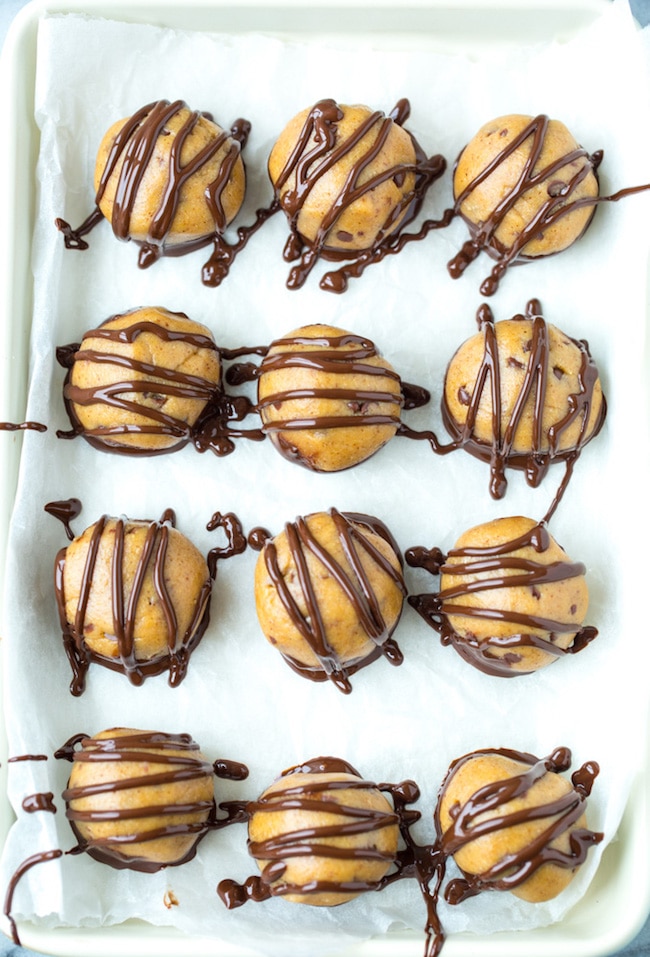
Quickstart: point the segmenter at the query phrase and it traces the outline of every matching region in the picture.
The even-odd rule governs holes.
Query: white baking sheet
[[[572,39],[522,48],[508,57],[476,50],[469,55],[413,48],[376,49],[370,40],[330,42],[253,34],[195,34],[79,16],[44,17],[39,30],[36,117],[41,133],[33,259],[35,291],[28,417],[49,424],[46,435],[25,434],[19,487],[11,527],[5,588],[4,656],[8,754],[51,753],[72,733],[122,725],[192,733],[208,756],[238,758],[252,770],[247,783],[218,785],[218,799],[255,797],[283,768],[322,753],[340,755],[376,781],[414,778],[422,788],[420,837],[431,837],[434,795],[450,761],[471,748],[502,745],[545,754],[561,743],[573,748],[575,765],[594,758],[602,767],[590,805],[590,824],[607,835],[567,893],[548,905],[524,906],[505,895],[487,895],[441,912],[448,933],[527,929],[558,921],[589,885],[606,843],[615,838],[638,762],[639,740],[627,730],[644,722],[643,670],[634,667],[641,516],[629,517],[629,502],[639,498],[648,434],[639,428],[645,335],[649,195],[602,207],[585,238],[563,256],[509,271],[491,304],[497,319],[509,318],[537,296],[548,321],[590,344],[610,402],[605,431],[585,450],[551,530],[574,559],[586,561],[592,600],[588,619],[601,633],[587,651],[534,676],[504,682],[473,671],[406,607],[396,637],[406,657],[401,669],[379,662],[355,676],[351,697],[301,679],[288,669],[259,633],[252,598],[253,551],[221,565],[214,592],[212,623],[180,688],[171,690],[163,675],[134,690],[122,676],[91,666],[85,695],[72,699],[52,591],[52,562],[65,541],[62,526],[43,512],[45,502],[77,495],[85,507],[74,528],[78,532],[105,512],[153,519],[172,506],[180,528],[206,553],[217,541],[204,527],[214,511],[235,510],[246,530],[261,524],[274,531],[297,515],[331,507],[369,512],[386,521],[403,549],[415,544],[450,546],[465,528],[499,514],[544,515],[563,472],[557,467],[536,492],[511,472],[508,496],[498,504],[489,499],[487,467],[461,452],[439,459],[423,444],[397,438],[370,461],[344,474],[315,476],[281,459],[270,444],[243,443],[225,460],[192,451],[146,460],[100,454],[81,441],[60,442],[54,430],[68,427],[61,400],[62,373],[53,352],[111,314],[142,304],[162,304],[207,324],[224,348],[266,343],[307,321],[325,321],[371,337],[404,378],[432,391],[430,407],[404,416],[407,424],[444,433],[437,410],[446,363],[457,345],[474,332],[479,283],[493,264],[483,255],[459,282],[450,281],[444,266],[466,236],[460,222],[368,271],[340,298],[318,290],[319,267],[301,291],[286,290],[287,265],[281,259],[287,225],[277,216],[251,241],[220,289],[205,289],[199,281],[204,252],[137,270],[135,246],[116,242],[106,223],[90,234],[89,252],[68,252],[52,224],[58,215],[77,225],[92,208],[92,171],[97,144],[108,124],[154,98],[181,98],[227,125],[242,115],[253,123],[246,155],[250,190],[240,224],[271,199],[264,162],[278,132],[294,113],[325,95],[389,111],[403,95],[411,100],[409,127],[427,152],[453,157],[485,120],[506,112],[547,113],[563,120],[589,150],[605,149],[601,180],[603,193],[648,180],[647,56],[624,1],[616,0],[596,23]],[[222,876],[243,880],[252,870],[242,826],[207,836],[194,863],[151,876],[112,870],[82,856],[37,867],[19,883],[13,914],[47,926],[102,927],[133,917],[278,953],[328,952],[394,927],[421,931],[426,915],[415,884],[408,881],[335,910],[300,908],[278,900],[228,913],[214,892]],[[17,816],[2,859],[2,886],[19,862],[34,851],[74,844],[63,813],[26,815],[19,808],[26,793],[64,788],[69,767],[49,759],[10,767],[9,795]],[[451,202],[449,173],[431,189],[423,215],[435,217]],[[436,587],[425,573],[407,569],[407,581],[413,593]],[[625,686],[625,706],[606,707],[613,689]],[[163,906],[169,888],[180,905]],[[262,81],[250,64],[264,64]]]

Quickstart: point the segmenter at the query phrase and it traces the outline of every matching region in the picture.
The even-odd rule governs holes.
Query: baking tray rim
[[[598,16],[607,0],[535,0],[524,8],[514,0],[408,0],[407,8],[389,0],[278,0],[192,0],[182,5],[173,0],[30,0],[11,24],[0,59],[0,81],[5,92],[8,135],[0,141],[0,207],[6,211],[0,222],[0,248],[2,252],[0,292],[0,418],[19,422],[24,416],[28,379],[28,351],[31,305],[30,235],[35,218],[33,180],[38,149],[38,133],[33,114],[38,21],[45,15],[71,13],[200,30],[215,12],[226,19],[237,10],[236,24],[262,10],[267,17],[282,12],[301,18],[302,30],[309,29],[319,11],[333,8],[362,17],[369,9],[383,11],[377,29],[385,31],[397,13],[401,32],[420,14],[439,19],[442,43],[468,15],[489,12],[515,18],[518,24],[546,13],[545,29],[550,33],[556,23],[566,24],[567,11],[573,14],[575,23]],[[450,936],[444,946],[445,957],[519,957],[523,947],[531,957],[547,957],[551,946],[556,957],[604,957],[627,945],[642,927],[650,910],[650,701],[642,731],[645,762],[635,777],[618,833],[605,852],[597,874],[582,900],[558,923],[531,931],[499,932],[486,936],[464,933]],[[181,952],[201,957],[237,957],[251,951],[222,941],[186,936],[176,930],[135,922],[97,928],[44,928],[30,922],[19,922],[22,946],[59,957],[113,957],[117,945],[123,957],[154,954],[171,957]],[[23,435],[5,432],[0,450],[0,582],[3,576],[6,541],[18,477]],[[419,957],[424,943],[417,933],[395,931],[340,951],[340,957]],[[6,795],[7,751],[4,727],[0,725],[0,838],[3,842],[14,818]],[[0,630],[0,704],[5,675],[2,669],[2,642]],[[349,29],[356,29],[360,20],[352,18]],[[620,882],[620,873],[628,874],[628,883]],[[619,880],[606,879],[617,872]],[[211,31],[219,27],[210,19]]]

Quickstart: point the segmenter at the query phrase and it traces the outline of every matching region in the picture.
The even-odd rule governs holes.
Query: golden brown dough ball
[[[302,260],[291,271],[287,285],[294,289],[302,285],[319,255],[330,260],[352,259],[364,265],[349,274],[359,275],[377,252],[384,249],[419,212],[425,194],[432,182],[444,172],[446,164],[442,156],[427,158],[414,137],[402,127],[411,112],[408,100],[401,99],[389,115],[364,105],[341,105],[330,99],[324,99],[294,116],[280,134],[269,156],[268,170],[278,204],[287,217],[291,233],[283,254],[286,261]],[[335,292],[343,292],[348,284],[344,269],[327,274],[320,286]]]
[[[212,581],[206,560],[194,545],[174,527],[174,512],[166,511],[158,522],[103,516],[57,554],[55,566],[55,588],[65,648],[73,671],[72,693],[78,695],[83,691],[86,672],[90,663],[95,662],[126,674],[132,683],[139,684],[147,677],[168,669],[170,684],[178,684],[185,676],[190,655],[202,636],[207,625]]]
[[[111,224],[115,236],[122,240],[131,239],[143,245],[139,263],[144,266],[163,252],[174,253],[189,251],[205,244],[222,233],[237,214],[243,202],[246,182],[240,142],[214,122],[209,114],[193,111],[182,101],[159,100],[144,107],[131,116],[113,124],[102,139],[97,155],[94,181],[98,207]]]
[[[83,850],[97,860],[115,867],[153,872],[167,866],[185,863],[194,856],[197,843],[207,831],[215,811],[213,769],[189,735],[114,728],[91,737],[82,736],[72,756],[73,764],[67,788],[63,793],[67,816]]]
[[[496,499],[502,497],[506,489],[505,468],[510,466],[524,471],[529,484],[535,487],[541,482],[550,464],[576,455],[600,430],[606,416],[606,405],[599,376],[586,342],[573,339],[543,319],[540,302],[531,299],[524,314],[495,323],[488,307],[482,306],[478,314],[480,331],[461,345],[450,361],[445,376],[442,410],[445,425],[458,445],[490,464],[492,475],[491,492]]]
[[[573,562],[544,526],[528,518],[518,516],[495,519],[471,528],[460,537],[440,568],[440,588],[438,604],[443,642],[452,644],[465,660],[487,673],[506,677],[529,673],[549,665],[565,653],[580,651],[596,634],[593,628],[583,628],[587,612],[589,597],[584,564]]]
[[[249,804],[249,852],[256,860],[269,896],[281,896],[288,901],[316,906],[332,906],[347,902],[366,890],[374,890],[396,860],[399,834],[398,817],[391,804],[378,787],[369,782],[360,787],[361,776],[346,763],[334,758],[317,758],[301,766],[288,770],[265,791],[256,802]]]
[[[282,206],[299,234],[306,242],[345,252],[370,249],[379,235],[397,229],[410,203],[416,180],[414,168],[417,159],[412,137],[392,119],[363,105],[338,105],[329,99],[299,112],[282,131],[271,152],[268,162],[269,174]],[[351,173],[356,167],[355,186],[362,191],[341,204],[340,199]],[[305,179],[310,187],[304,190]]]
[[[178,450],[192,438],[193,428],[201,415],[221,392],[221,364],[220,355],[210,331],[184,314],[159,307],[143,307],[109,318],[98,328],[86,332],[81,342],[65,361],[69,368],[63,392],[67,410],[75,431],[100,450],[145,455]]]
[[[402,656],[391,636],[400,618],[405,593],[399,549],[384,525],[375,518],[355,513],[342,513],[333,509],[298,518],[272,539],[267,539],[256,564],[255,579],[255,596],[257,615],[264,635],[298,673],[317,681],[329,678],[345,693],[352,691],[348,676],[383,654],[392,664],[401,664]]]
[[[289,460],[318,472],[332,472],[346,469],[365,461],[389,441],[398,431],[403,400],[401,378],[378,352],[372,341],[339,328],[323,324],[312,324],[295,329],[272,343],[261,365],[258,383],[258,406],[264,429],[279,452]]]
[[[456,210],[469,226],[471,240],[449,266],[452,276],[460,275],[472,259],[484,248],[501,263],[481,288],[487,296],[495,291],[500,277],[510,263],[516,260],[528,260],[560,252],[574,243],[585,231],[593,215],[599,191],[596,170],[602,154],[589,155],[562,122],[547,117],[513,114],[499,117],[484,124],[460,154],[454,172],[453,187]]]
[[[453,762],[441,787],[435,814],[436,825],[443,851],[453,856],[464,877],[449,884],[445,895],[452,904],[485,890],[507,890],[528,902],[542,902],[556,897],[569,884],[584,861],[589,847],[601,841],[603,835],[586,829],[586,800],[599,769],[594,762],[587,763],[568,780],[560,774],[570,766],[571,754],[567,748],[559,748],[545,759],[511,749],[488,749],[471,753]]]

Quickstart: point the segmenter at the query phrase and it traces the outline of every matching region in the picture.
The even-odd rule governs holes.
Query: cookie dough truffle
[[[99,450],[141,455],[151,455],[180,449],[192,438],[195,424],[221,393],[221,364],[220,355],[210,331],[184,314],[159,307],[143,307],[109,318],[100,326],[85,333],[80,344],[58,350],[59,360],[69,368],[63,391],[65,405],[74,430]]]
[[[328,259],[353,259],[385,246],[418,213],[424,194],[430,185],[445,170],[445,162],[440,155],[427,159],[413,137],[402,127],[411,112],[408,100],[401,100],[389,116],[363,105],[340,105],[331,99],[324,99],[297,114],[282,131],[269,156],[268,169],[277,201],[287,217],[291,233],[284,257],[290,261],[299,258],[304,246],[306,250],[300,263],[292,269],[288,283],[291,288],[301,287],[319,255]],[[325,288],[341,293],[345,287],[345,280],[333,273],[325,279]]]
[[[456,279],[483,249],[499,262],[480,288],[485,296],[494,293],[503,274],[511,263],[539,258],[564,251],[584,233],[594,213],[599,192],[597,169],[603,153],[587,154],[562,122],[540,115],[535,117],[515,114],[499,117],[485,124],[462,151],[455,167],[453,182],[455,210],[469,226],[471,238],[449,265],[450,274]]]
[[[421,564],[440,574],[440,591],[434,595],[411,596],[409,601],[440,634],[443,644],[451,644],[466,661],[488,674],[507,678],[529,673],[547,666],[562,656],[579,652],[598,634],[595,628],[584,625],[589,597],[584,564],[572,561],[543,525],[521,515],[493,520],[465,531],[446,556],[436,550],[431,552],[415,550],[407,553],[407,560],[414,565]]]
[[[390,440],[398,431],[403,400],[401,378],[378,352],[372,340],[324,323],[299,327],[272,343],[260,367],[258,382],[258,407],[264,430],[280,453],[288,459],[317,472],[332,472],[347,469],[369,458]]]
[[[455,904],[484,890],[510,891],[519,898],[534,903],[555,898],[571,882],[591,846],[600,842],[604,836],[588,829],[586,823],[586,801],[600,768],[594,761],[585,764],[568,779],[561,774],[571,766],[571,752],[566,748],[559,748],[544,760],[522,752],[505,749],[487,749],[466,755],[452,763],[440,790],[435,819],[443,853],[453,856],[464,877],[450,883],[445,894],[448,901]]]
[[[212,580],[206,560],[192,543],[174,527],[174,513],[168,509],[158,522],[103,516],[58,553],[55,564],[55,588],[64,645],[73,673],[71,692],[79,696],[84,690],[86,673],[91,662],[122,672],[137,686],[147,677],[169,670],[169,684],[176,686],[185,677],[191,653],[199,642],[208,624]]]
[[[248,804],[249,826],[249,852],[256,860],[262,876],[255,881],[255,900],[279,896],[288,901],[316,906],[332,906],[344,903],[367,891],[379,889],[386,874],[396,862],[399,834],[399,818],[392,805],[376,784],[363,780],[355,769],[340,759],[320,757],[288,770],[255,801]],[[219,884],[219,893],[229,906],[236,906],[245,900],[236,893],[242,889],[229,880]]]
[[[62,795],[66,805],[66,815],[79,842],[79,847],[96,860],[114,867],[153,872],[167,866],[183,864],[195,855],[197,843],[206,832],[215,816],[213,769],[189,735],[114,728],[90,737],[80,735],[71,757],[73,764],[67,787]]]
[[[159,100],[146,105],[129,117],[115,122],[106,132],[98,149],[94,178],[96,210],[76,231],[60,219],[56,224],[63,233],[68,248],[86,248],[88,243],[82,238],[103,216],[110,222],[115,236],[121,240],[132,240],[140,245],[139,266],[148,267],[162,254],[177,255],[193,251],[220,237],[239,211],[244,199],[246,179],[241,150],[250,130],[250,123],[238,119],[230,132],[223,130],[208,113],[193,111],[182,101]]]
[[[442,405],[443,421],[455,444],[490,464],[491,477],[490,492],[495,499],[503,497],[507,485],[505,473],[507,465],[524,471],[528,484],[537,488],[553,461],[575,461],[584,446],[600,431],[606,415],[606,405],[599,376],[586,342],[573,339],[543,319],[540,302],[534,298],[527,305],[526,314],[496,323],[488,306],[483,303],[477,315],[479,332],[462,344],[450,361],[446,372]]]
[[[402,557],[396,544],[382,522],[369,516],[332,510],[298,518],[274,538],[267,538],[257,562],[255,574],[255,599],[259,623],[266,638],[298,673],[315,681],[331,680],[344,694],[352,691],[349,675],[383,655],[393,664],[401,664],[402,655],[391,636],[400,618],[406,591],[402,574]]]

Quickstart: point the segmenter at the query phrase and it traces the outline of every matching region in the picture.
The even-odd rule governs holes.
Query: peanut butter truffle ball
[[[168,866],[185,863],[195,855],[197,842],[206,833],[215,811],[213,769],[189,735],[114,728],[91,737],[81,736],[72,755],[73,764],[67,788],[63,793],[67,816],[83,850],[98,861],[115,867],[152,872]]]
[[[444,422],[456,444],[491,465],[491,495],[500,499],[506,492],[505,468],[509,466],[525,471],[527,483],[538,487],[552,462],[575,460],[582,449],[600,430],[606,416],[606,405],[598,372],[585,341],[573,339],[543,319],[539,300],[530,300],[525,314],[495,323],[490,309],[484,304],[478,312],[479,333],[464,342],[451,359],[446,372],[442,408]]]
[[[87,331],[80,344],[59,350],[59,360],[69,368],[63,392],[67,410],[75,431],[100,450],[137,455],[151,455],[180,449],[192,438],[194,427],[202,414],[221,392],[221,364],[220,355],[210,331],[184,314],[159,307],[143,307],[109,318],[98,328]]]
[[[146,266],[146,258],[156,258],[163,251],[176,253],[206,244],[217,234],[222,234],[241,208],[245,191],[245,172],[241,154],[241,142],[217,125],[209,114],[192,111],[184,102],[160,100],[143,107],[132,116],[118,121],[109,128],[99,146],[96,162],[94,182],[98,207],[111,224],[117,238],[142,243],[141,264]]]
[[[399,834],[398,817],[389,801],[375,784],[363,781],[358,773],[345,762],[332,758],[317,758],[301,766],[288,770],[249,806],[249,852],[256,859],[268,896],[281,896],[288,901],[316,906],[333,906],[349,901],[365,891],[376,889],[396,859]]]
[[[516,260],[525,261],[558,253],[573,244],[585,231],[593,215],[599,190],[596,171],[603,155],[599,153],[589,156],[562,122],[546,117],[515,114],[496,118],[485,124],[462,151],[455,167],[453,185],[456,212],[460,214],[469,227],[471,239],[449,266],[451,276],[458,277],[483,248],[500,262],[480,289],[486,295],[493,293],[508,265]]]
[[[315,324],[298,328],[272,343],[261,365],[258,383],[258,406],[264,430],[280,453],[286,458],[317,472],[332,472],[347,469],[368,459],[392,438],[398,431],[403,400],[401,378],[378,352],[372,341],[334,326]]]
[[[496,519],[474,527],[465,532],[445,557],[439,552],[440,591],[434,596],[413,596],[411,603],[440,634],[444,644],[451,644],[466,661],[488,674],[509,677],[530,673],[547,666],[566,654],[579,652],[598,634],[594,628],[584,626],[589,600],[584,564],[572,561],[543,525],[521,516]]]
[[[214,251],[202,271],[202,279],[205,285],[218,285],[225,276],[236,253],[225,241],[223,234],[242,206],[246,187],[245,169],[241,155],[250,131],[250,123],[243,119],[236,120],[230,132],[223,130],[208,113],[193,111],[182,101],[159,100],[146,105],[127,118],[115,122],[106,133],[99,146],[94,173],[95,209],[75,230],[63,219],[57,218],[54,225],[62,232],[67,249],[88,249],[88,243],[83,237],[105,218],[110,222],[114,235],[122,241],[134,240],[140,247],[137,265],[146,269],[162,255],[183,255],[213,242]]]
[[[471,753],[452,763],[440,791],[435,818],[443,852],[453,856],[464,877],[449,884],[445,895],[448,901],[455,904],[484,890],[507,890],[523,900],[536,903],[555,898],[569,884],[586,857],[589,847],[601,841],[604,835],[586,829],[585,803],[599,769],[595,762],[587,763],[568,780],[560,774],[571,766],[571,752],[566,748],[559,748],[544,760],[522,752],[505,749],[488,749]]]
[[[169,510],[156,522],[103,516],[58,553],[55,564],[55,587],[64,644],[73,671],[72,694],[82,694],[89,663],[94,662],[124,673],[133,684],[140,685],[147,676],[169,670],[169,683],[176,686],[185,677],[190,655],[207,628],[212,580],[206,560],[192,543],[174,527],[174,514]]]
[[[440,155],[427,160],[412,136],[402,126],[411,111],[407,100],[401,100],[389,116],[363,105],[340,105],[328,98],[297,114],[282,131],[269,156],[268,171],[277,199],[289,222],[291,235],[284,259],[297,259],[304,245],[309,250],[300,265],[292,270],[288,284],[292,288],[302,285],[319,254],[328,259],[347,259],[376,248],[393,236],[418,213],[426,189],[444,171],[445,163]],[[330,288],[340,293],[344,287]]]
[[[402,656],[391,636],[400,618],[405,593],[399,549],[383,523],[369,516],[332,510],[297,519],[274,538],[266,540],[257,562],[255,574],[255,599],[258,618],[264,635],[298,673],[315,681],[330,679],[344,694],[351,691],[349,675],[383,655],[393,664],[401,664]]]

